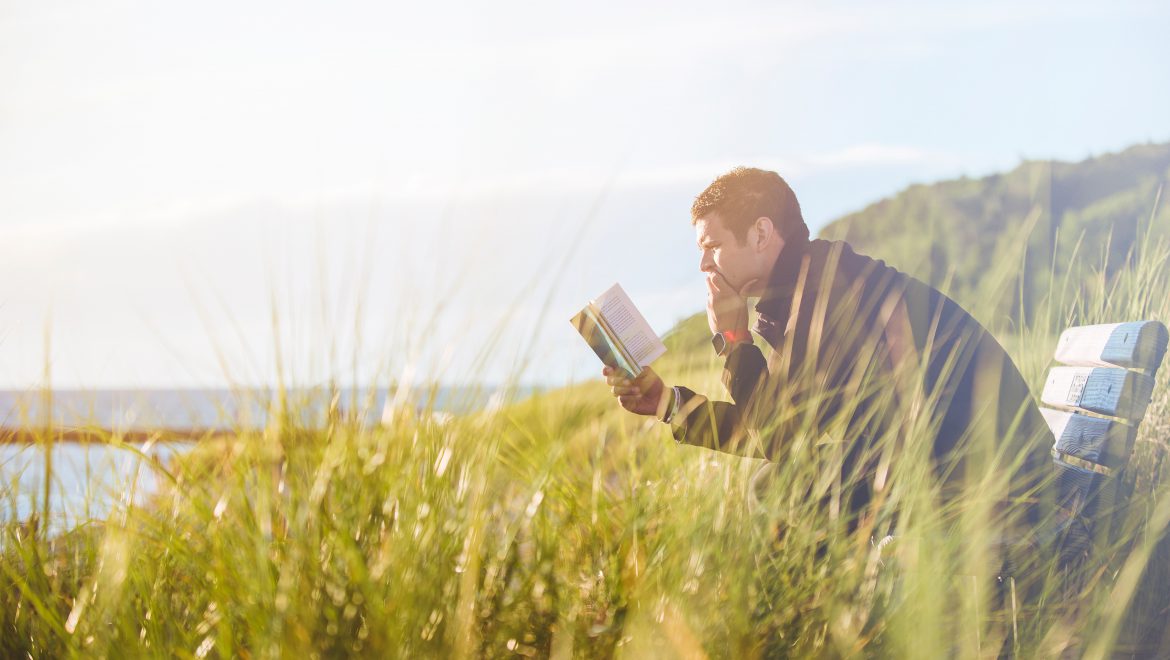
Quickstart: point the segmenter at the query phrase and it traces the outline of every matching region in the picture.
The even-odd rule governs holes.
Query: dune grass
[[[937,485],[920,463],[899,462],[884,510],[917,511],[890,547],[878,547],[875,527],[849,533],[809,494],[810,484],[832,484],[832,464],[800,458],[818,440],[807,428],[796,431],[789,460],[768,471],[765,462],[674,444],[665,425],[621,411],[600,380],[584,383],[478,412],[444,418],[407,405],[378,427],[334,415],[324,426],[301,426],[294,402],[262,432],[246,432],[200,448],[162,471],[164,487],[146,506],[125,506],[109,517],[52,537],[23,522],[6,525],[0,539],[0,654],[6,657],[108,656],[113,657],[613,657],[985,657],[1010,648],[1027,657],[1073,651],[1098,658],[1133,649],[1170,648],[1154,621],[1167,604],[1170,492],[1161,469],[1170,430],[1170,392],[1164,367],[1126,479],[1134,493],[1118,537],[1102,538],[1086,594],[1074,597],[1050,583],[1032,609],[995,603],[995,581],[978,549],[990,545],[977,484],[947,510],[959,520],[963,536],[931,537],[927,529],[938,522]],[[1033,386],[1040,386],[1058,332],[1069,325],[1149,318],[1170,322],[1167,246],[1150,241],[1113,277],[1062,282],[1038,307],[1029,325],[1013,327],[983,316]],[[714,394],[721,392],[701,317],[694,317],[668,337],[669,353],[656,367],[663,378]],[[1006,255],[987,270],[1009,297],[1021,255]],[[962,301],[980,315],[980,301]]]

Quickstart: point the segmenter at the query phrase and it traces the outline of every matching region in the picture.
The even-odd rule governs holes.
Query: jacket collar
[[[755,307],[758,312],[774,319],[786,316],[800,273],[802,258],[808,249],[809,241],[807,237],[797,235],[786,241],[773,266],[763,293]]]

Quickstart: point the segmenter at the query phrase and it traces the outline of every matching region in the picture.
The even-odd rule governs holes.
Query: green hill
[[[1010,172],[976,179],[963,178],[926,185],[915,185],[828,224],[820,233],[821,237],[848,240],[858,251],[874,256],[943,290],[965,306],[993,294],[999,296],[996,313],[1019,321],[1021,308],[1027,317],[1051,284],[1069,274],[1076,283],[1104,268],[1111,275],[1122,266],[1134,245],[1144,245],[1147,232],[1156,236],[1170,236],[1170,207],[1157,204],[1160,189],[1170,177],[1170,144],[1146,144],[1076,163],[1052,161],[1026,161]],[[1027,249],[1008,297],[988,289],[988,266],[1002,262],[1003,255],[1026,244]]]

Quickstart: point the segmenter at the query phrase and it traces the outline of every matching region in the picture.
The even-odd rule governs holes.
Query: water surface
[[[104,520],[117,507],[131,503],[140,504],[151,494],[156,493],[163,477],[154,469],[153,460],[166,465],[172,457],[191,448],[193,443],[154,444],[145,448],[141,445],[130,445],[133,449],[98,443],[57,443],[51,448],[50,501],[49,529],[54,532],[70,529],[87,520]],[[46,458],[45,447],[22,444],[1,444],[0,449],[0,522],[26,520],[35,512],[39,517],[43,509]]]

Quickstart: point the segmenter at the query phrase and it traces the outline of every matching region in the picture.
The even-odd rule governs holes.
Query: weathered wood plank
[[[1064,331],[1058,340],[1054,358],[1057,362],[1073,366],[1116,367],[1142,369],[1153,372],[1159,367],[1167,350],[1168,334],[1166,326],[1159,321],[1148,321],[1131,322],[1073,327]]]
[[[1115,471],[1125,466],[1131,454],[1136,428],[1121,422],[1068,411],[1040,408],[1041,412],[1056,438],[1052,449],[1063,456],[1071,456]]]
[[[1090,470],[1071,465],[1059,459],[1054,459],[1056,470],[1056,479],[1057,499],[1061,506],[1071,510],[1075,510],[1085,513],[1090,513],[1095,507],[1095,498],[1100,493],[1101,487],[1110,477],[1105,476]]]
[[[1146,374],[1119,368],[1065,367],[1055,367],[1050,370],[1040,400],[1047,405],[1068,410],[1082,410],[1137,421],[1143,417],[1152,395],[1154,379]]]

